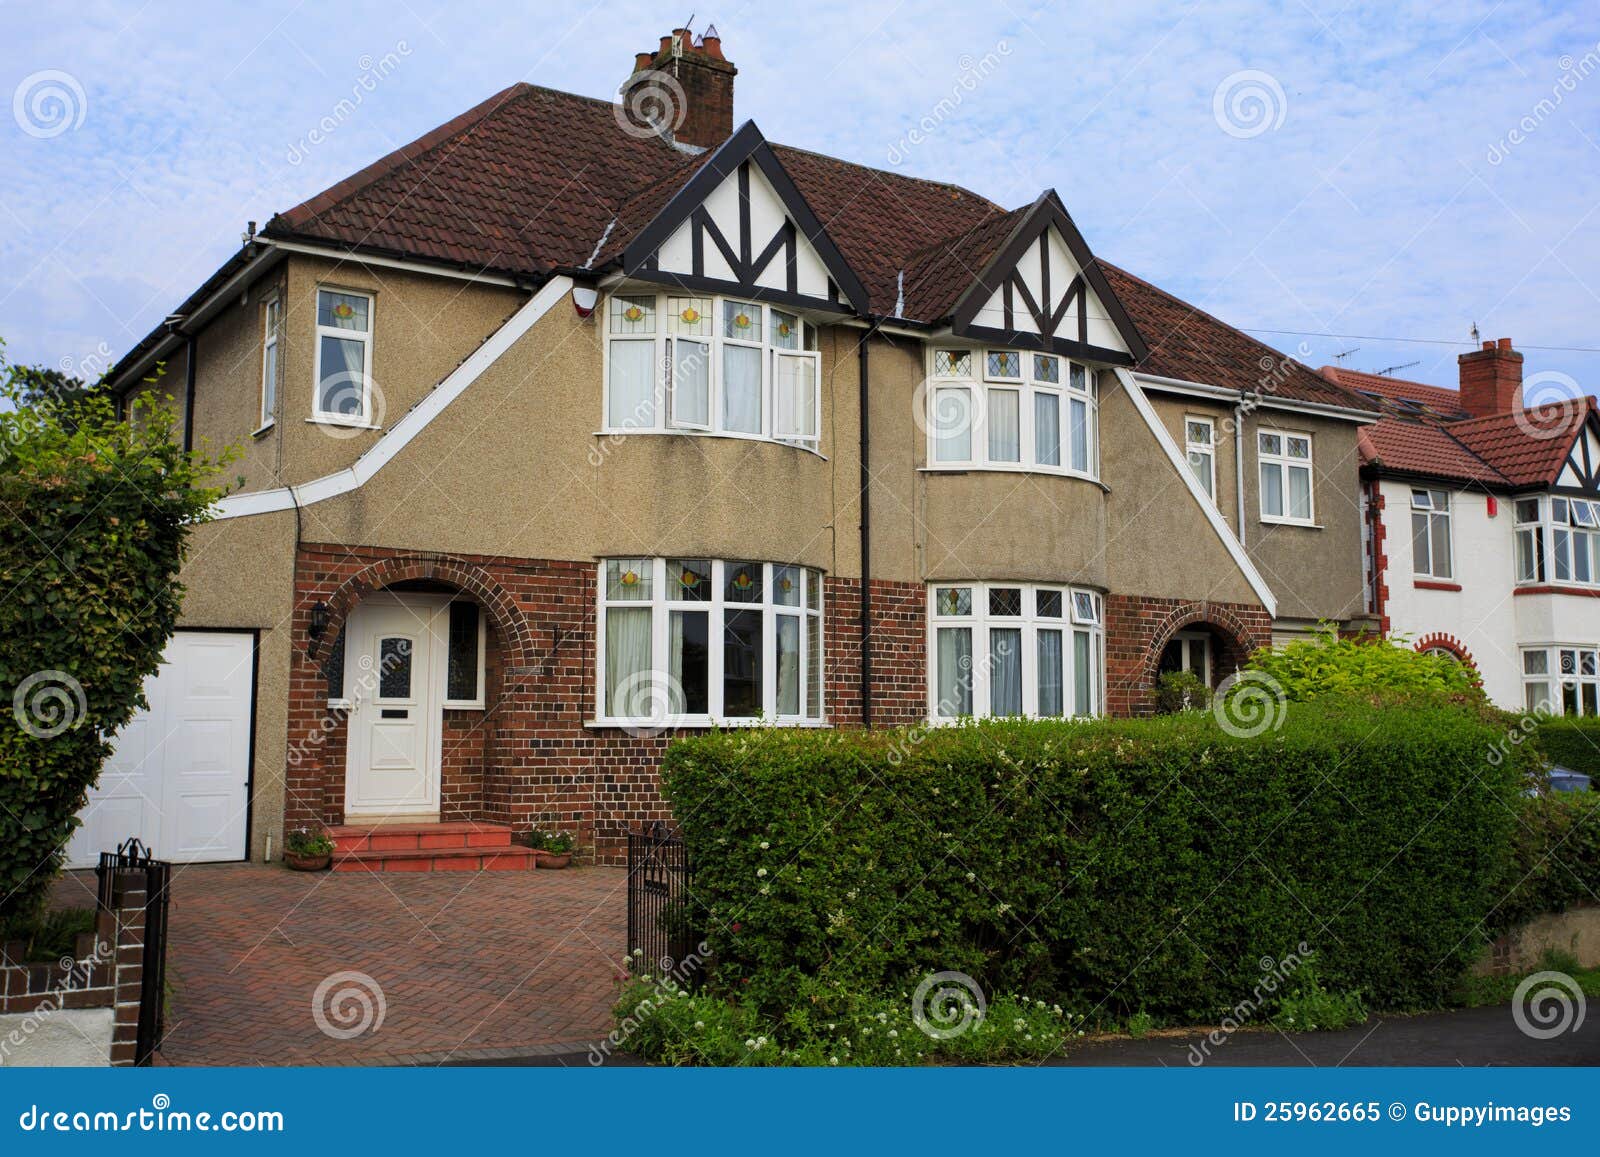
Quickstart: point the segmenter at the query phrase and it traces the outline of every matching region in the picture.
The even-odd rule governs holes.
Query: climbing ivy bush
[[[142,681],[154,672],[178,621],[182,590],[178,578],[188,534],[223,492],[207,483],[225,463],[183,451],[169,409],[147,395],[122,422],[105,393],[65,400],[28,396],[0,352],[0,387],[13,409],[0,409],[0,787],[0,922],[35,910],[45,895],[89,790],[110,750],[110,738],[143,705]]]
[[[1018,991],[1094,1018],[1119,1019],[1135,1013],[1208,1024],[1254,991],[1283,959],[1311,960],[1328,992],[1357,992],[1375,1008],[1436,1006],[1487,941],[1485,921],[1504,892],[1518,796],[1532,752],[1524,746],[1496,756],[1503,729],[1494,714],[1424,696],[1384,703],[1325,696],[1287,704],[1273,727],[1253,735],[1230,734],[1212,711],[1138,720],[1001,720],[919,730],[872,732],[748,729],[681,739],[665,755],[664,784],[695,865],[693,904],[715,961],[711,991],[778,1018],[811,980],[861,993],[898,993],[932,972],[959,971],[989,993]]]

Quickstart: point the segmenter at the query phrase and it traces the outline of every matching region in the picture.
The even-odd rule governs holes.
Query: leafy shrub
[[[1600,783],[1600,717],[1562,716],[1540,720],[1536,730],[1539,745],[1552,762],[1592,777],[1596,783]]]
[[[315,830],[305,827],[301,827],[286,833],[284,839],[284,849],[286,853],[299,857],[317,857],[331,854],[335,848],[335,840],[325,831]]]
[[[1279,999],[1273,1022],[1284,1031],[1309,1031],[1342,1029],[1366,1021],[1367,1013],[1359,991],[1329,992],[1317,978],[1315,963],[1308,963],[1290,978],[1285,992]]]
[[[937,1031],[951,1035],[934,1037],[923,1031],[913,1014],[914,994],[909,990],[890,996],[867,996],[835,986],[804,982],[785,1013],[768,1016],[753,1004],[723,995],[695,994],[637,979],[624,986],[614,1009],[613,1050],[632,1052],[652,1062],[676,1065],[749,1066],[899,1066],[938,1062],[977,1063],[1041,1060],[1061,1053],[1069,1038],[1081,1034],[1081,1018],[1043,1002],[1005,993],[990,1000],[982,1012],[954,1009],[951,1021],[923,1020]]]
[[[39,962],[52,962],[75,955],[77,938],[80,934],[94,931],[96,927],[96,909],[76,907],[18,914],[0,926],[0,943],[22,942],[24,960]]]
[[[1497,763],[1485,758],[1500,733],[1484,715],[1436,703],[1402,702],[1383,709],[1326,698],[1290,707],[1280,729],[1247,739],[1224,734],[1211,714],[1094,722],[1004,720],[899,732],[739,730],[679,740],[666,754],[663,778],[696,866],[695,899],[717,961],[713,983],[770,1016],[791,1005],[799,985],[812,976],[857,992],[895,992],[941,969],[965,972],[987,991],[1026,991],[1110,1021],[1140,1010],[1161,1018],[1212,1019],[1258,984],[1263,962],[1305,942],[1333,991],[1359,990],[1380,1007],[1436,1005],[1481,945],[1480,925],[1504,876],[1524,748]]]
[[[1600,792],[1581,793],[1555,793],[1517,798],[1513,806],[1516,818],[1510,833],[1511,853],[1495,891],[1495,903],[1485,922],[1490,937],[1509,931],[1541,914],[1560,912],[1580,902],[1592,900],[1600,880]]]
[[[1156,711],[1160,714],[1171,714],[1187,711],[1203,711],[1210,707],[1213,692],[1203,680],[1190,671],[1175,671],[1162,674],[1156,681],[1154,697]]]
[[[1341,637],[1335,629],[1324,628],[1308,639],[1258,651],[1250,659],[1246,667],[1274,679],[1289,701],[1301,701],[1324,695],[1440,695],[1467,700],[1482,700],[1481,686],[1471,669],[1449,657],[1416,652],[1409,647],[1367,636]]]
[[[84,800],[110,750],[110,737],[143,705],[142,682],[154,672],[178,620],[182,589],[177,580],[186,537],[221,492],[201,485],[219,466],[181,450],[168,411],[147,398],[128,422],[119,421],[107,396],[75,397],[69,410],[52,402],[0,412],[0,506],[16,514],[0,521],[0,583],[9,594],[0,604],[0,778],[0,918],[38,910]],[[13,374],[6,396],[26,402]]]

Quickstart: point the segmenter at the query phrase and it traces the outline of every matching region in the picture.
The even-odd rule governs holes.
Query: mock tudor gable
[[[1600,493],[1600,420],[1591,410],[1573,443],[1555,483],[1557,489],[1575,491],[1590,495]]]
[[[753,122],[748,122],[719,147],[649,223],[625,245],[620,259],[625,275],[705,292],[731,294],[815,308],[867,310],[866,292]]]

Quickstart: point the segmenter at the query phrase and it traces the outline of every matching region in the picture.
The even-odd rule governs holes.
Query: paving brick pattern
[[[439,1063],[589,1043],[610,1031],[609,1009],[625,940],[625,871],[609,868],[497,873],[294,873],[278,865],[179,866],[174,873],[168,972],[172,994],[160,1059],[175,1065],[345,1065]],[[324,979],[342,972],[364,972],[381,992],[382,1023],[345,1040],[324,1034],[313,1014],[313,996]],[[324,1019],[336,1032],[356,1027],[365,1013],[358,998],[342,1002],[351,1019],[342,1021],[334,993],[363,991],[376,1008],[376,993],[354,977],[329,989]],[[57,903],[93,905],[93,873],[69,873],[57,887]]]

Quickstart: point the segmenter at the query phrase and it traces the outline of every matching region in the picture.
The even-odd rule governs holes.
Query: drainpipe
[[[870,593],[871,557],[869,483],[870,420],[869,415],[869,376],[870,368],[869,343],[879,328],[874,320],[858,344],[859,367],[858,380],[859,472],[858,500],[860,524],[860,562],[861,580],[859,629],[860,645],[860,696],[863,728],[870,728],[872,724],[872,709],[870,629],[871,598]]]
[[[1234,408],[1235,430],[1236,498],[1236,508],[1237,534],[1240,545],[1244,546],[1246,539],[1245,525],[1244,468],[1244,447],[1246,443],[1244,427],[1245,409],[1245,397],[1241,392],[1241,398]]]
[[[183,441],[183,448],[186,453],[193,449],[194,426],[194,406],[196,390],[196,357],[197,341],[193,335],[184,335],[186,342],[186,359]]]

